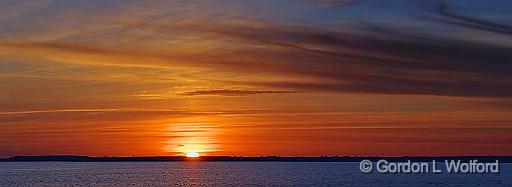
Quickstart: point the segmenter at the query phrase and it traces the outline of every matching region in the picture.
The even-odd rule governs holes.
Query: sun
[[[198,152],[187,152],[186,155],[186,157],[192,158],[196,158],[200,156]]]

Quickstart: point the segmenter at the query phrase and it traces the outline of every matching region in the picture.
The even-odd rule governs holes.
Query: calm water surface
[[[132,162],[88,163],[64,162],[23,162],[19,163],[0,163],[0,186],[171,186],[175,185],[182,186],[324,186],[454,186],[512,186],[512,164],[501,164],[500,174],[380,174],[376,173],[366,174],[359,171],[359,163],[324,163],[306,162],[302,163],[280,162]]]

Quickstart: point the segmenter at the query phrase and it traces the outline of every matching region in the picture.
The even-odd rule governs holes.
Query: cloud
[[[295,93],[297,92],[289,91],[284,91],[264,90],[239,90],[219,89],[216,89],[212,90],[202,90],[186,92],[180,95],[189,96],[193,96],[210,95],[231,96],[243,96],[261,94],[282,94],[291,93]]]
[[[53,0],[41,0],[43,1],[29,2],[5,2],[7,1],[0,2],[0,23],[6,20],[10,20],[12,19],[26,14],[39,9],[44,8],[53,3]]]
[[[262,86],[278,90],[319,91],[349,93],[404,94],[485,97],[512,97],[512,91],[512,48],[505,46],[452,38],[432,36],[429,31],[401,30],[390,27],[366,24],[352,30],[338,31],[313,25],[299,25],[279,23],[248,21],[229,21],[191,19],[173,22],[147,20],[143,22],[117,23],[120,30],[174,38],[172,45],[155,45],[148,50],[147,46],[158,41],[144,40],[116,46],[116,41],[104,40],[93,41],[88,43],[57,41],[37,41],[0,42],[0,48],[4,48],[4,53],[26,57],[43,58],[61,62],[94,65],[169,68],[184,67],[212,69],[218,71],[252,76],[257,80],[249,79],[234,80],[230,82],[250,86]],[[437,11],[443,21],[463,29],[483,29],[506,35],[510,30],[507,26],[483,21],[454,13],[441,4]],[[220,90],[188,92],[184,95],[237,95],[260,94],[259,92],[250,92]],[[194,44],[193,48],[182,47]]]
[[[494,22],[480,18],[460,14],[455,12],[450,4],[445,1],[433,1],[429,6],[425,6],[424,9],[428,12],[432,13],[432,14],[438,16],[425,17],[425,19],[447,24],[450,25],[455,25],[461,27],[492,32],[501,34],[512,35],[512,26],[504,24]]]

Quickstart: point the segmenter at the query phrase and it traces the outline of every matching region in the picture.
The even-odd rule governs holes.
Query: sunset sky
[[[449,155],[512,155],[512,6],[509,0],[278,0],[188,0],[184,1],[94,0],[42,0],[34,1],[0,0],[0,156],[69,154],[97,156],[147,156],[182,155],[188,151],[206,155],[357,156]]]

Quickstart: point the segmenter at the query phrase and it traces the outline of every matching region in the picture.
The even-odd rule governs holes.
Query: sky
[[[164,1],[112,0],[46,0],[32,1],[0,0],[0,156],[65,154],[99,156],[149,156],[182,155],[188,152],[198,152],[203,155],[258,156],[428,156],[451,155],[512,155],[512,5],[510,0],[279,0],[217,0]]]

